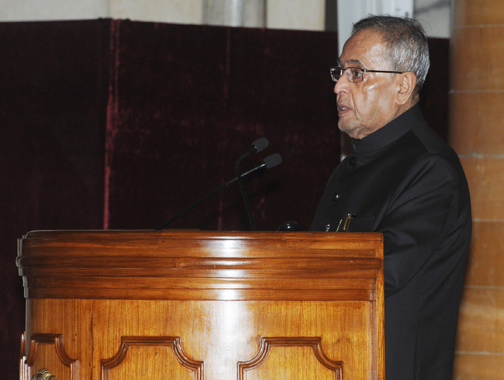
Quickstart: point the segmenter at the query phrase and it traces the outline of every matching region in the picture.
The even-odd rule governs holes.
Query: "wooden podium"
[[[384,379],[383,240],[379,233],[346,233],[154,231],[35,231],[20,239],[17,264],[24,281],[26,304],[26,329],[23,338],[20,379],[27,380],[36,375],[41,379],[49,379],[51,375],[59,380],[124,379],[291,380],[343,380]]]

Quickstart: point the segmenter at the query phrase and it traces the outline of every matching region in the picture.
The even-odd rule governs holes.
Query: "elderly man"
[[[385,264],[385,354],[387,380],[446,380],[452,378],[454,350],[459,306],[471,231],[471,217],[469,193],[466,179],[457,156],[428,126],[418,106],[419,92],[427,74],[429,63],[427,40],[423,29],[415,20],[384,16],[371,16],[354,24],[352,35],[345,45],[337,66],[331,69],[332,79],[336,82],[334,90],[337,96],[338,128],[352,138],[352,153],[341,162],[331,175],[310,228],[314,231],[341,232],[382,232],[384,236]]]

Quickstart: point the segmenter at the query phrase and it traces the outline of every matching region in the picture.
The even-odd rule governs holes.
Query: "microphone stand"
[[[258,231],[252,213],[249,201],[247,195],[242,177],[239,171],[239,166],[242,160],[252,152],[254,152],[253,148],[242,155],[237,161],[235,165],[235,171],[238,181],[241,194],[244,202],[251,227],[253,231]]]
[[[155,230],[161,230],[166,227],[174,221],[184,215],[195,207],[197,206],[217,193],[221,190],[228,186],[232,183],[238,180],[239,182],[243,183],[242,178],[264,167],[269,167],[268,162],[263,162],[261,165],[257,166],[243,174],[239,175],[235,178],[226,182],[208,194],[198,200],[191,205],[168,220],[162,224],[155,228]],[[246,156],[247,154],[243,155]]]

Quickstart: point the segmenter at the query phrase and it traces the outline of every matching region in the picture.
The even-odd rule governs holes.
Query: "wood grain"
[[[18,264],[25,283],[27,298],[26,337],[31,339],[42,334],[58,334],[68,358],[76,358],[75,366],[80,372],[63,373],[63,360],[56,355],[47,358],[49,369],[59,379],[118,379],[141,378],[206,379],[215,380],[281,378],[295,374],[297,379],[384,379],[383,292],[383,254],[381,234],[274,233],[157,232],[127,231],[31,232],[19,242]],[[22,377],[32,372],[31,361],[25,361]],[[46,364],[42,356],[38,364]]]
[[[63,343],[63,338],[61,334],[52,334],[36,333],[31,335],[30,343],[28,349],[27,356],[24,361],[23,365],[26,372],[26,378],[31,378],[41,370],[49,367],[61,374],[57,379],[66,379],[79,380],[79,362],[75,359],[70,358],[66,352]],[[23,340],[27,339],[23,336]]]
[[[312,338],[307,337],[303,338],[283,337],[272,338],[264,337],[261,341],[261,346],[259,351],[255,357],[248,361],[242,362],[238,362],[238,380],[250,379],[255,378],[261,379],[275,372],[274,378],[288,378],[295,374],[303,373],[303,371],[314,374],[317,379],[326,379],[341,380],[343,363],[331,360],[325,355],[321,347],[321,338],[316,337]],[[289,349],[296,348],[302,353],[294,353],[293,350],[274,351],[288,364],[278,365],[273,369],[261,368],[250,376],[246,376],[246,371],[251,371],[263,365],[268,356],[275,356],[270,352],[274,348],[285,348]],[[313,360],[296,361],[304,365],[297,368],[289,363],[290,359],[297,356],[298,357],[313,355],[313,359],[317,359],[318,363]],[[276,358],[269,361],[280,361]],[[324,367],[330,371],[323,371]],[[304,349],[309,348],[309,350]]]

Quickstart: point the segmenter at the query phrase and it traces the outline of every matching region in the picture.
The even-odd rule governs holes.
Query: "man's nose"
[[[346,77],[346,75],[342,75],[337,81],[335,84],[334,89],[334,93],[338,95],[339,95],[345,92],[348,88],[348,80]]]

